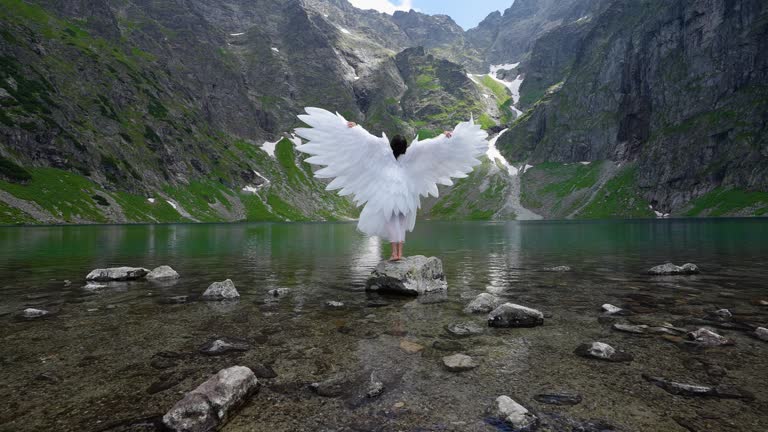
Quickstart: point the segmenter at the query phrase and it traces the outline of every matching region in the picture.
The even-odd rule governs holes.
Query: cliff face
[[[656,210],[662,213],[685,213],[697,209],[697,198],[708,199],[707,194],[731,191],[740,195],[768,189],[768,146],[765,133],[768,103],[768,50],[768,3],[748,0],[736,1],[671,2],[646,0],[642,1],[615,1],[588,26],[589,32],[572,51],[578,54],[560,84],[555,86],[503,136],[498,145],[503,153],[513,160],[526,160],[535,165],[544,162],[612,161],[636,166],[631,179],[640,195]],[[763,207],[762,195],[751,195],[753,202],[740,209],[748,214]],[[556,57],[568,59],[554,51]]]

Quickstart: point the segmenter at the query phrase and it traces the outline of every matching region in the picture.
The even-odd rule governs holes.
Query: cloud
[[[373,9],[385,13],[392,14],[396,11],[408,11],[413,8],[412,5],[412,0],[399,0],[399,5],[395,4],[394,0],[393,1],[385,0],[350,0],[350,3],[354,6],[360,9]]]

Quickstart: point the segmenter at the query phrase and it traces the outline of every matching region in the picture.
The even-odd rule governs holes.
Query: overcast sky
[[[502,12],[513,4],[513,0],[349,0],[354,6],[364,9],[372,9],[391,14],[397,10],[407,11],[413,9],[429,14],[443,14],[451,16],[456,22],[466,30],[474,27],[491,12],[498,10]]]

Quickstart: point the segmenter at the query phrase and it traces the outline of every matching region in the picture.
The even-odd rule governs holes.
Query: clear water
[[[768,323],[768,251],[768,219],[724,219],[596,222],[419,223],[406,242],[405,255],[433,255],[442,258],[449,286],[448,299],[434,303],[411,298],[382,297],[364,292],[365,279],[379,260],[389,254],[388,246],[357,233],[353,224],[283,224],[21,227],[0,228],[0,431],[42,431],[153,430],[152,421],[218,369],[237,364],[270,366],[278,376],[261,379],[261,389],[225,427],[225,431],[493,431],[500,427],[486,413],[496,397],[505,393],[540,416],[543,430],[687,431],[768,431],[768,344],[737,328]],[[476,295],[487,291],[546,313],[545,326],[527,329],[487,329],[482,335],[453,339],[443,327],[460,321],[485,325],[484,315],[466,315],[461,309]],[[611,329],[611,322],[598,319],[603,302],[629,308],[637,313],[616,321],[656,324],[667,322],[691,330],[707,325],[737,342],[735,346],[697,349],[670,337],[621,333]],[[83,290],[84,277],[92,268],[127,265],[149,267],[170,264],[183,277],[173,284],[115,283],[97,293]],[[643,373],[688,383],[735,386],[753,393],[755,400],[675,397],[641,378]],[[572,352],[580,343],[600,340],[635,355],[631,363],[609,363],[580,358]],[[232,278],[243,297],[235,304],[208,303],[195,300],[211,282]],[[241,338],[252,344],[248,351],[209,358],[197,350],[213,336]],[[703,270],[701,275],[681,277],[650,277],[645,270],[665,262],[694,262]],[[481,365],[463,374],[445,370],[440,359],[457,351],[472,355]],[[346,390],[334,398],[312,393],[309,385],[340,374],[348,376]],[[534,395],[549,392],[579,393],[583,400],[576,406],[556,406],[536,402]],[[16,314],[28,306],[52,310],[50,319],[22,320]],[[709,311],[727,307],[735,314],[731,324],[703,321]],[[373,399],[362,397],[371,374],[386,384],[384,394]],[[271,302],[266,291],[283,287],[292,290],[286,297]],[[408,353],[399,347],[403,339],[425,347],[419,353]],[[572,266],[570,273],[547,273],[541,269],[558,265]],[[340,310],[324,306],[329,299],[345,303]]]

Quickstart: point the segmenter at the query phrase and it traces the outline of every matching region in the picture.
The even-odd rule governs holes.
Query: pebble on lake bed
[[[445,326],[445,330],[452,335],[459,337],[463,337],[481,334],[484,332],[484,328],[476,324],[471,322],[465,323],[456,323],[450,324]]]
[[[345,306],[343,302],[335,301],[326,301],[325,304],[326,307],[333,308],[341,308]]]
[[[240,295],[236,289],[234,284],[231,279],[226,279],[225,281],[212,283],[202,295],[202,300],[228,300],[239,299]]]
[[[633,356],[625,352],[617,350],[608,344],[601,342],[593,342],[588,344],[583,344],[576,348],[574,352],[576,354],[583,357],[596,359],[613,362],[627,362],[633,360]]]
[[[654,275],[688,275],[701,273],[696,265],[691,263],[687,263],[681,266],[670,263],[665,264],[656,266],[648,270],[648,273]]]
[[[470,370],[475,368],[480,365],[471,357],[467,355],[458,353],[456,354],[444,357],[442,359],[443,364],[447,370],[454,372],[461,372]]]
[[[728,345],[734,345],[736,342],[705,328],[701,328],[689,333],[686,336],[689,340],[697,343],[701,345],[710,347]]]
[[[145,268],[125,267],[114,267],[116,268],[95,269],[86,276],[87,281],[107,282],[108,281],[124,281],[135,280],[143,278],[149,273],[149,270]]]
[[[257,378],[249,368],[242,366],[234,366],[220,371],[195,389],[189,392],[168,411],[162,418],[163,424],[168,430],[176,432],[200,432],[218,430],[231,416],[232,412],[241,406],[257,389],[259,384]]]
[[[26,319],[32,319],[45,317],[51,314],[46,310],[34,308],[26,308],[21,312],[19,316]]]
[[[506,395],[502,395],[496,399],[492,415],[502,420],[510,426],[516,431],[533,431],[539,425],[539,419],[527,409]]]
[[[542,269],[542,271],[547,272],[559,272],[559,273],[572,271],[572,269],[570,266],[560,265],[562,266],[558,266],[550,267]]]
[[[402,350],[410,354],[418,353],[424,349],[424,346],[421,345],[417,343],[406,340],[402,340],[399,345]]]
[[[231,352],[236,351],[240,352],[250,350],[250,345],[246,341],[238,339],[228,338],[214,338],[205,343],[199,350],[202,354],[213,356],[222,355]]]
[[[535,309],[511,303],[506,303],[499,306],[488,315],[488,326],[493,327],[533,327],[543,325],[543,321],[544,317],[543,313]]]
[[[755,330],[754,334],[756,337],[764,341],[768,342],[768,329],[763,327],[759,327]]]
[[[616,306],[606,303],[601,306],[602,311],[603,311],[608,315],[625,315],[628,313],[625,310]]]

